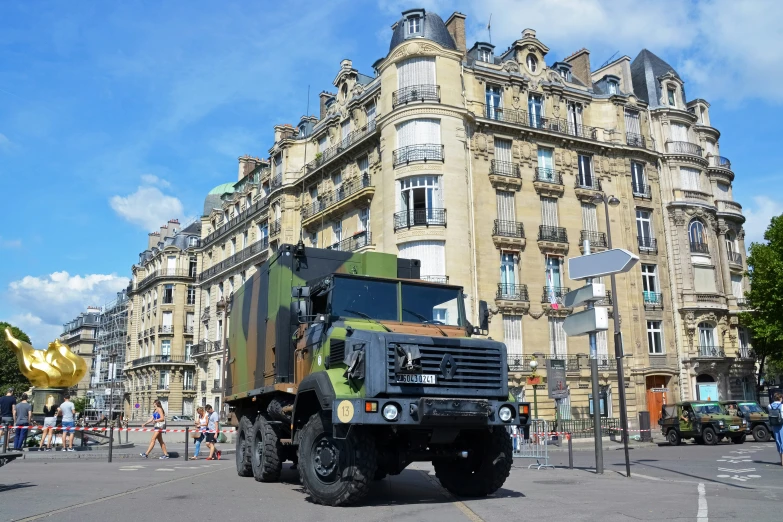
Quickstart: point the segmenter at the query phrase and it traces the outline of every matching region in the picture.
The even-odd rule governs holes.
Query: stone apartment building
[[[158,231],[149,234],[148,245],[132,268],[132,279],[128,293],[128,334],[124,370],[125,390],[129,395],[125,411],[131,420],[146,420],[151,413],[153,400],[159,399],[168,415],[192,415],[196,393],[196,364],[191,356],[195,332],[197,257],[196,252],[200,242],[201,223],[197,222],[182,228],[177,220],[171,220]]]
[[[92,376],[95,371],[95,348],[98,337],[98,330],[100,319],[100,308],[88,306],[86,312],[80,313],[78,317],[63,325],[63,332],[60,337],[60,342],[69,346],[72,352],[85,359],[88,371],[78,384],[70,389],[70,393],[77,397],[94,399],[91,383]]]
[[[593,253],[608,248],[605,208],[599,197],[617,196],[621,204],[607,209],[613,245],[638,253],[642,261],[630,272],[617,277],[618,302],[613,294],[600,304],[622,318],[629,419],[642,410],[660,411],[660,404],[692,396],[692,353],[683,324],[692,308],[706,306],[694,298],[684,303],[683,261],[669,236],[678,192],[671,186],[671,165],[679,165],[658,122],[673,112],[640,89],[663,81],[656,74],[638,86],[638,61],[624,56],[593,71],[586,48],[552,63],[547,46],[528,28],[503,52],[484,41],[466,47],[465,16],[456,12],[445,22],[435,13],[416,8],[405,12],[393,28],[388,54],[373,64],[373,76],[362,74],[344,59],[333,82],[334,92],[321,92],[319,116],[303,116],[297,125],[277,125],[268,160],[240,157],[238,182],[216,187],[205,201],[199,262],[199,350],[219,352],[227,323],[223,314],[225,299],[278,245],[303,239],[306,246],[354,251],[377,250],[422,260],[421,278],[464,286],[468,317],[475,317],[479,299],[489,301],[492,315],[489,336],[507,343],[512,384],[518,394],[532,400],[534,390],[524,382],[533,359],[544,369],[546,358],[566,359],[570,397],[557,405],[538,389],[540,417],[587,418],[590,382],[587,337],[566,338],[563,320],[572,310],[563,307],[562,295],[584,283],[568,279],[566,257],[581,255],[583,242],[589,239]],[[608,394],[609,416],[618,417],[614,347],[605,334],[597,335],[600,386]],[[718,208],[700,210],[731,221],[739,238],[742,216],[726,194]],[[696,161],[711,178],[726,184],[734,176],[711,155]],[[219,365],[209,363],[207,388],[219,384]],[[727,303],[724,281],[710,295]],[[717,131],[704,124],[698,131],[717,139]],[[682,118],[693,118],[683,103]]]

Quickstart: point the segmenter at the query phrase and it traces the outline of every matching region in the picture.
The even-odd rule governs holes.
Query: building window
[[[174,285],[170,284],[164,285],[163,300],[163,304],[173,304],[174,300]]]
[[[240,284],[244,284],[244,283],[246,280],[246,271],[244,270],[240,272]]]
[[[592,170],[592,156],[578,154],[578,183],[583,187],[594,188],[594,182]]]
[[[399,180],[398,210],[407,212],[410,219],[416,224],[425,224],[432,220],[443,217],[438,215],[443,207],[442,203],[441,176],[414,176]]]
[[[398,246],[399,252],[398,257],[404,259],[417,259],[421,261],[420,274],[423,279],[437,278],[441,279],[445,279],[446,270],[445,267],[445,242],[434,240],[423,240],[403,243]]]
[[[222,282],[218,284],[218,300],[222,300],[223,299],[224,291],[224,286]]]
[[[204,291],[203,294],[203,298],[205,308],[210,306],[210,298],[211,286],[210,288]]]
[[[228,279],[229,285],[229,296],[233,294],[234,290],[234,279],[235,278],[231,277]]]
[[[309,235],[310,246],[318,248],[318,232],[317,231],[315,232],[311,232]]]
[[[368,123],[373,122],[375,122],[374,121],[376,117],[376,107],[375,103],[372,103],[367,106],[366,111],[367,119]]]
[[[680,167],[680,173],[682,190],[701,191],[700,172],[699,170],[685,167]]]
[[[187,289],[187,297],[186,304],[189,305],[195,305],[196,295],[196,287],[192,285],[189,285]]]
[[[696,219],[694,219],[689,226],[689,238],[691,245],[706,245],[707,243],[706,230],[702,222]]]
[[[370,231],[370,208],[364,208],[359,210],[359,231]]]
[[[161,355],[162,361],[168,361],[170,357],[171,353],[171,340],[166,339],[161,341]]]
[[[562,67],[558,69],[558,72],[561,77],[564,81],[569,82],[571,81],[571,71],[566,67]]]
[[[190,362],[192,359],[192,350],[193,342],[191,341],[186,341],[185,344],[185,358],[186,362]]]
[[[342,173],[338,171],[338,172],[334,173],[331,177],[332,186],[334,191],[337,192],[341,189],[342,179]]]
[[[550,317],[549,320],[550,346],[550,355],[554,358],[564,358],[567,354],[567,338],[563,326],[564,322],[564,318]]]
[[[661,326],[661,321],[647,321],[648,352],[651,355],[659,355],[664,353]]]
[[[319,137],[318,142],[318,151],[319,153],[323,153],[327,148],[328,147],[327,142],[327,136],[325,133],[323,136]]]
[[[409,36],[416,35],[420,34],[421,30],[422,17],[418,16],[412,16],[407,18],[406,22],[407,28],[407,33]]]
[[[170,372],[167,370],[162,370],[159,374],[159,384],[158,389],[162,389],[166,390],[169,389],[170,381]]]
[[[249,242],[249,232],[246,230],[245,229],[242,236],[243,240],[242,244],[242,248],[246,248],[248,246]]]
[[[526,59],[526,63],[528,70],[532,73],[536,73],[538,68],[538,60],[536,56],[531,53],[527,55]]]
[[[633,194],[637,195],[648,196],[648,191],[644,169],[644,164],[633,161],[631,163],[632,185]]]
[[[502,94],[501,87],[487,84],[485,91],[485,98],[487,110],[487,117],[491,119],[502,119]]]
[[[676,89],[672,87],[667,88],[668,98],[668,103],[671,107],[676,105],[675,98],[676,100]]]
[[[503,315],[504,342],[506,344],[508,356],[521,356],[523,352],[522,325],[522,316],[516,315]]]
[[[188,273],[189,277],[195,277],[197,274],[197,259],[194,255],[194,257],[190,257],[189,262],[189,266]]]
[[[493,52],[491,48],[483,47],[478,48],[478,61],[493,63]]]
[[[333,242],[335,246],[339,244],[342,240],[342,225],[341,221],[335,221],[332,226],[333,238]]]
[[[192,236],[191,238],[190,236],[188,242],[189,246],[190,247],[197,247],[199,243],[199,238]]]
[[[230,242],[230,255],[232,256],[236,254],[237,246],[237,242],[236,238],[232,238]]]
[[[516,294],[516,255],[512,253],[501,253],[500,266],[500,273],[501,295],[508,298],[513,298]]]
[[[341,137],[342,141],[347,139],[349,134],[350,134],[350,119],[347,119],[341,123]],[[346,87],[346,91],[347,93],[347,88],[344,84],[344,87]]]
[[[698,324],[699,334],[699,347],[700,355],[705,356],[713,356],[717,355],[718,349],[715,342],[715,328],[713,324],[706,322],[702,322]]]
[[[610,81],[607,81],[607,88],[608,92],[610,95],[614,95],[618,94],[619,86],[617,82],[612,80],[608,80]]]
[[[652,243],[653,236],[652,225],[651,211],[641,209],[637,209],[636,212],[637,236],[638,234],[640,248],[653,248]]]
[[[732,294],[735,298],[739,300],[744,299],[743,276],[740,274],[731,274],[731,290]]]
[[[743,327],[738,327],[738,335],[740,355],[743,358],[750,358],[751,354],[752,346],[750,341],[750,337],[747,329]]]
[[[567,104],[568,130],[569,134],[584,137],[584,129],[582,123],[583,106],[579,103],[569,102]]]
[[[643,282],[643,290],[645,293],[650,292],[655,293],[658,291],[657,276],[657,266],[652,264],[641,264],[641,270]]]
[[[541,197],[542,219],[542,225],[548,227],[558,227],[557,198]]]
[[[258,231],[259,239],[262,241],[268,237],[268,226],[267,222],[263,222],[265,223],[258,224],[257,229],[258,227]]]
[[[528,109],[530,121],[530,126],[534,128],[540,128],[543,123],[543,98],[539,95],[534,94],[529,96],[528,105]]]

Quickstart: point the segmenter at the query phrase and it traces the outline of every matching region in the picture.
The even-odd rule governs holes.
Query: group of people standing
[[[63,403],[59,405],[55,404],[54,397],[50,396],[44,408],[44,422],[42,428],[42,435],[39,450],[52,451],[52,446],[57,428],[56,422],[58,417],[62,416],[61,426],[64,432],[70,432],[69,437],[63,436],[63,451],[74,451],[73,447],[75,420],[76,413],[74,404],[70,400],[70,395],[66,394]],[[14,394],[14,389],[10,387],[4,397],[0,398],[0,422],[5,426],[15,426],[13,450],[22,450],[30,426],[35,427],[32,415],[32,406],[28,401],[28,395],[23,392],[18,403]],[[5,432],[0,437],[0,445],[2,442]]]
[[[219,414],[208,404],[204,408],[198,406],[195,422],[197,430],[192,434],[195,441],[195,453],[189,460],[197,460],[199,455],[202,441],[206,441],[206,444],[210,451],[209,455],[206,460],[219,460],[222,454],[216,447],[219,430]],[[170,459],[162,434],[166,431],[166,414],[160,401],[156,399],[154,403],[155,408],[149,420],[142,424],[142,428],[152,423],[154,431],[146,452],[139,454],[144,458],[148,458],[155,446],[156,442],[160,445],[163,455],[159,459]]]

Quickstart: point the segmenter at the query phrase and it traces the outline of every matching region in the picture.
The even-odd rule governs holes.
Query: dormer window
[[[559,73],[561,77],[564,81],[569,82],[571,81],[571,71],[565,68],[559,68]]]
[[[407,35],[410,36],[418,35],[421,33],[422,21],[422,17],[419,15],[414,15],[407,18],[406,23],[407,31]]]
[[[490,46],[484,45],[478,45],[478,51],[477,55],[479,61],[491,63],[494,61],[493,56],[493,50]]]
[[[531,53],[527,55],[526,59],[526,63],[528,70],[532,73],[536,73],[538,68],[538,60],[536,56]]]
[[[668,104],[673,107],[676,105],[676,88],[672,87],[667,88],[668,96]]]
[[[608,92],[610,95],[614,95],[618,94],[619,88],[619,87],[618,83],[614,80],[608,80],[607,83],[607,88]]]
[[[298,138],[301,139],[307,137],[307,129],[306,125],[302,124],[298,129]]]

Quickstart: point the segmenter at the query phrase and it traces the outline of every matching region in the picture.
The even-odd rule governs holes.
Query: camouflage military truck
[[[722,401],[721,404],[730,413],[738,416],[747,421],[747,428],[752,434],[756,442],[768,442],[771,438],[771,429],[767,412],[756,402],[752,401]]]
[[[724,438],[736,444],[741,444],[745,441],[747,421],[737,416],[728,414],[720,403],[713,401],[688,401],[681,403],[668,405],[664,404],[662,408],[662,416],[659,422],[663,434],[672,446],[679,445],[682,439],[692,439],[698,444],[714,445]]]
[[[236,472],[263,482],[278,481],[284,460],[297,464],[304,487],[315,502],[330,505],[348,505],[361,499],[368,491],[370,481],[397,474],[414,461],[431,461],[442,485],[456,495],[485,496],[500,488],[509,474],[512,461],[512,445],[506,426],[529,424],[529,404],[516,402],[509,393],[505,344],[471,336],[487,329],[487,303],[480,304],[481,326],[474,327],[466,320],[462,287],[420,281],[419,262],[373,251],[359,254],[311,248],[284,244],[231,298],[225,399],[237,430]]]

